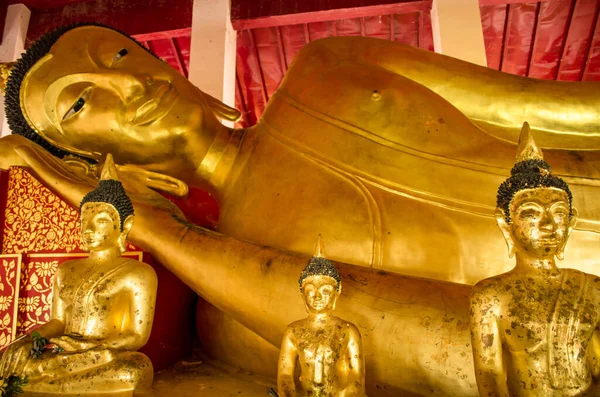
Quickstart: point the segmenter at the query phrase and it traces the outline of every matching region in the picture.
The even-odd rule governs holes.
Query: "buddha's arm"
[[[288,328],[285,333],[281,347],[279,358],[277,378],[279,397],[295,397],[296,395],[294,378],[296,363],[298,355],[297,349],[292,340],[292,332],[290,328]]]
[[[362,396],[364,392],[365,382],[365,377],[363,353],[362,342],[360,333],[355,325],[351,324],[349,330],[348,353],[349,364],[348,368],[349,374],[348,381],[348,385],[345,389],[347,393],[344,395],[353,396]]]
[[[471,301],[470,322],[475,371],[479,392],[481,396],[495,397],[509,397],[506,379],[502,358],[502,340],[497,322],[496,309],[493,298],[482,292],[475,286],[471,296]]]
[[[97,346],[100,348],[108,348],[120,350],[136,351],[145,345],[149,338],[153,321],[157,287],[158,282],[157,277],[153,269],[148,266],[144,265],[128,271],[126,283],[127,287],[126,293],[130,299],[129,306],[128,321],[124,322],[123,328],[119,332],[104,340]]]
[[[590,349],[590,358],[592,370],[592,374],[593,378],[598,379],[600,376],[600,328],[597,328],[593,333],[589,349]]]

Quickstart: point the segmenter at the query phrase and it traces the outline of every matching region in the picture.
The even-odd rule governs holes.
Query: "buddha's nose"
[[[549,231],[554,231],[556,228],[556,223],[554,222],[554,218],[547,212],[549,211],[545,211],[543,216],[541,220],[540,227],[542,230]]]
[[[143,96],[148,89],[148,87],[154,84],[154,79],[149,74],[144,74],[114,73],[114,79],[109,83],[118,94],[123,102],[123,103],[127,104]]]

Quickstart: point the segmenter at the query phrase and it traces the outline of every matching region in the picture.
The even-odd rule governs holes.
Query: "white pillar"
[[[479,65],[487,66],[484,38],[479,6],[478,0],[433,0],[431,13],[434,44],[434,50],[439,53],[453,57]]]
[[[193,13],[189,71],[189,80],[204,92],[216,98],[233,107],[235,103],[236,71],[236,33],[231,24],[230,0],[193,0]]]
[[[21,4],[16,4],[8,7],[3,35],[2,43],[0,46],[0,63],[15,62],[24,50],[24,46],[31,13],[25,5]],[[0,94],[0,116],[1,122],[0,137],[10,134],[4,111],[4,97]]]

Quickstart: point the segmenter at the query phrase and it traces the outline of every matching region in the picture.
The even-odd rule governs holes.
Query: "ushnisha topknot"
[[[516,193],[522,190],[543,187],[551,187],[560,189],[566,192],[569,200],[569,216],[572,217],[572,195],[567,183],[560,178],[551,174],[551,169],[548,163],[544,162],[542,150],[536,145],[534,140],[528,123],[524,123],[520,136],[517,151],[516,163],[511,170],[511,176],[500,185],[497,194],[497,207],[503,209],[505,216],[505,220],[510,224],[510,203]]]
[[[61,36],[73,29],[85,26],[95,26],[109,29],[119,33],[133,41],[152,55],[157,56],[134,39],[119,30],[99,23],[89,22],[83,22],[60,27],[44,35],[30,45],[13,67],[7,81],[4,102],[5,112],[8,124],[12,133],[21,135],[39,145],[58,158],[62,158],[68,155],[72,155],[83,159],[91,163],[95,163],[96,161],[61,149],[53,145],[45,139],[29,125],[24,116],[20,106],[20,91],[23,80],[29,69],[48,53]]]
[[[313,257],[310,259],[308,264],[301,273],[299,280],[300,291],[302,292],[303,281],[310,276],[327,276],[333,278],[336,282],[336,290],[339,291],[341,287],[341,278],[336,268],[332,262],[322,256],[322,251],[321,236],[319,233],[317,241],[316,251]]]
[[[134,214],[133,206],[123,187],[122,183],[117,179],[116,168],[111,154],[108,154],[103,169],[101,178],[96,188],[86,195],[82,200],[80,204],[80,211],[84,204],[89,203],[106,203],[112,205],[119,215],[120,221],[120,230],[123,231],[124,223],[127,217]]]

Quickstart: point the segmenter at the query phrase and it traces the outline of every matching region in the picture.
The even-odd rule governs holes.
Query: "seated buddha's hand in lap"
[[[67,335],[64,335],[59,337],[50,339],[50,343],[54,344],[63,349],[67,353],[71,353],[82,352],[90,350],[96,348],[99,344],[96,342],[75,337]]]

